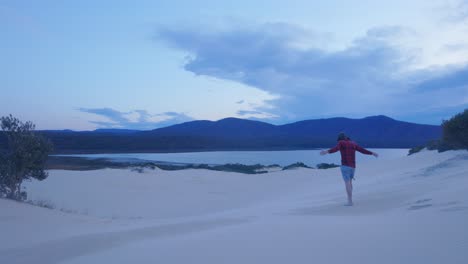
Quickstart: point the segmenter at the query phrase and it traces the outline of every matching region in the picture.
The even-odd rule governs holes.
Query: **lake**
[[[238,163],[248,165],[258,164],[267,165],[277,164],[283,166],[298,162],[302,162],[309,166],[315,166],[320,163],[331,163],[340,164],[341,159],[339,152],[322,156],[319,154],[321,150],[292,150],[288,151],[223,151],[201,152],[177,153],[133,153],[111,154],[93,154],[59,155],[64,156],[84,157],[93,159],[96,158],[107,158],[113,160],[123,161],[127,160],[154,161],[174,163],[205,164],[217,164]],[[379,154],[379,159],[392,159],[408,155],[408,149],[368,149]],[[375,159],[373,156],[357,153],[356,161],[359,165]]]

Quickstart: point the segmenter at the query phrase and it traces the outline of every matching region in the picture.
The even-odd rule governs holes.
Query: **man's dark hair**
[[[337,140],[338,141],[342,140],[346,140],[348,138],[344,132],[340,132],[338,135]]]

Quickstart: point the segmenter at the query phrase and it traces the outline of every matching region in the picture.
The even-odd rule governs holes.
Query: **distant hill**
[[[91,131],[74,131],[69,129],[66,129],[62,130],[43,130],[40,132],[51,133],[74,133],[78,132],[85,133],[103,133],[122,134],[127,134],[131,133],[140,132],[140,130],[122,129],[98,129]]]
[[[79,132],[67,131],[42,131],[42,133],[51,139],[55,146],[55,153],[105,153],[128,152],[171,152],[221,150],[279,150],[308,149],[330,147],[336,144],[336,137],[339,132],[343,131],[362,146],[373,148],[409,148],[424,144],[429,140],[441,138],[441,126],[417,124],[399,121],[385,116],[373,116],[360,119],[338,118],[307,120],[284,125],[274,125],[263,122],[233,118],[228,118],[217,121],[193,121],[148,131],[101,129],[94,131]]]
[[[193,121],[168,127],[142,132],[149,137],[180,136],[202,138],[207,138],[224,142],[232,147],[261,147],[266,146],[274,148],[313,148],[327,146],[335,143],[337,134],[342,131],[361,144],[373,147],[411,147],[425,143],[430,140],[439,138],[441,134],[441,127],[433,125],[424,125],[398,121],[383,115],[367,117],[362,119],[337,118],[306,120],[284,125],[277,126],[263,122],[233,118],[228,118],[217,121]]]
[[[121,129],[97,129],[92,132],[101,133],[106,133],[123,134],[128,134],[132,133],[139,132],[139,130]]]
[[[193,121],[167,127],[144,132],[146,134],[156,136],[194,136],[232,138],[230,139],[240,138],[263,137],[277,130],[278,126],[270,124],[264,122],[233,118],[227,118],[217,121]]]

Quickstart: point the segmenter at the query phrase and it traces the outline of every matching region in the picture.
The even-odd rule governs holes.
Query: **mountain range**
[[[110,129],[100,129],[93,131],[72,131],[68,130],[40,131],[54,143],[55,153],[93,153],[158,152],[208,151],[217,150],[293,150],[331,147],[336,144],[336,137],[339,132],[344,132],[363,147],[376,148],[408,148],[424,144],[431,140],[440,138],[442,131],[441,126],[417,124],[395,120],[386,116],[373,116],[360,119],[336,118],[308,120],[282,125],[274,125],[264,122],[233,118],[227,118],[217,121],[193,121],[162,128],[147,131]]]

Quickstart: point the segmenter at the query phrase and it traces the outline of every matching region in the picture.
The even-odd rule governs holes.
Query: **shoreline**
[[[294,163],[286,166],[281,166],[277,164],[264,165],[262,164],[248,165],[237,163],[214,164],[183,163],[159,161],[153,161],[138,159],[123,159],[121,160],[105,158],[96,158],[61,156],[50,156],[46,164],[46,170],[65,170],[84,171],[104,169],[130,169],[142,172],[145,169],[149,169],[153,170],[157,168],[163,170],[168,170],[203,169],[219,171],[234,172],[249,174],[257,174],[266,173],[273,170],[274,171],[291,169],[300,167],[305,168],[316,169],[301,162]],[[325,165],[326,168],[331,168],[339,166],[334,164],[321,163],[316,166]]]
[[[284,148],[280,147],[276,148],[264,148],[266,149],[258,148],[225,148],[217,149],[219,148],[196,149],[181,149],[163,150],[159,149],[151,150],[56,150],[49,156],[60,156],[83,155],[92,155],[97,154],[101,155],[112,154],[168,154],[191,153],[219,152],[239,152],[243,151],[248,152],[264,152],[287,151],[309,151],[325,149],[332,147],[329,145],[323,147],[303,148]],[[413,147],[365,147],[371,149],[410,149]]]
[[[156,153],[140,153],[130,154],[126,153],[104,154],[80,154],[58,155],[50,155],[47,168],[56,169],[65,169],[84,170],[104,168],[114,168],[157,167],[168,170],[198,168],[208,168],[229,164],[231,165],[236,164],[244,167],[241,171],[248,170],[260,169],[274,165],[281,169],[295,164],[302,163],[310,167],[328,168],[328,165],[337,164],[341,163],[339,154],[335,155],[319,156],[320,150],[297,150],[295,151],[272,151],[266,152],[258,151],[229,151],[178,153],[170,153],[166,154]],[[382,155],[380,159],[390,160],[396,158],[407,156],[408,149],[370,149]],[[356,157],[360,164],[374,162],[375,158],[371,156],[363,155]]]

